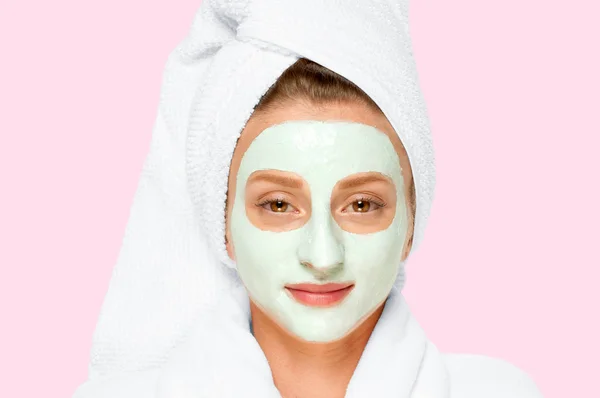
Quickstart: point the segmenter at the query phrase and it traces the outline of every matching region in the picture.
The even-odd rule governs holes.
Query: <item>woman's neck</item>
[[[283,398],[343,398],[350,380],[356,368],[373,330],[383,310],[384,304],[380,306],[354,330],[342,339],[329,343],[312,343],[301,340],[290,334],[271,319],[251,301],[250,306],[252,320],[253,334],[264,353],[271,369],[274,382]]]

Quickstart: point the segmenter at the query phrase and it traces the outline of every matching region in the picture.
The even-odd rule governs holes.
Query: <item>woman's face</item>
[[[292,334],[306,341],[323,342],[338,340],[352,331],[384,302],[396,278],[400,261],[406,257],[412,222],[407,200],[410,171],[408,161],[398,137],[385,117],[360,104],[334,104],[318,108],[296,103],[252,117],[243,131],[233,156],[230,174],[227,211],[227,247],[229,255],[236,261],[238,272],[254,304],[267,316]]]

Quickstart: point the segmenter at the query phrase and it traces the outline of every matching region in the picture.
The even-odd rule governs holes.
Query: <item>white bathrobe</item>
[[[542,396],[532,380],[523,372],[506,362],[492,358],[476,355],[452,354],[444,354],[443,358],[448,369],[451,385],[448,398],[538,398]],[[224,387],[219,393],[202,395],[201,393],[194,395],[174,389],[178,393],[167,392],[159,383],[161,376],[161,371],[156,369],[116,375],[110,378],[89,381],[79,388],[73,398],[131,398],[135,397],[154,398],[181,398],[256,397],[260,398],[277,397],[276,395],[259,394],[256,390],[246,389],[239,395],[228,394]],[[371,393],[367,392],[363,395],[354,395],[354,397],[402,397],[391,391],[385,395],[378,395],[379,392]],[[228,382],[242,386],[244,379],[238,380],[238,375],[230,374]],[[219,391],[213,385],[204,389],[211,391]],[[420,395],[424,398],[433,397],[433,395]],[[418,397],[416,394],[410,397]]]
[[[541,394],[532,380],[527,374],[505,361],[478,355],[452,354],[440,354],[432,343],[427,341],[423,332],[411,316],[405,301],[394,289],[347,389],[346,398],[378,397],[386,398],[541,398]],[[173,398],[226,398],[243,397],[280,398],[279,394],[273,383],[266,360],[250,333],[248,326],[236,325],[218,317],[208,322],[198,322],[186,341],[176,348],[169,359],[163,364],[150,369],[116,373],[110,376],[98,376],[81,386],[73,398],[128,398],[132,397]]]
[[[168,58],[163,78],[161,97],[150,148],[134,199],[123,242],[94,336],[88,379],[75,393],[75,398],[189,398],[278,397],[266,358],[250,331],[248,297],[225,250],[224,208],[229,167],[236,141],[259,99],[281,74],[300,57],[306,57],[353,81],[379,105],[403,142],[412,168],[416,192],[416,214],[412,252],[422,239],[433,198],[435,182],[435,162],[427,114],[418,83],[408,27],[408,1],[380,0],[204,0],[188,35]],[[346,397],[443,398],[532,398],[541,396],[531,379],[522,371],[500,360],[474,355],[440,354],[413,317],[401,293],[405,276],[403,267],[349,384]]]

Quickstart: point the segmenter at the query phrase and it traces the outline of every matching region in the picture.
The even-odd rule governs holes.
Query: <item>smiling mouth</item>
[[[286,291],[298,302],[306,306],[319,307],[330,307],[338,304],[347,296],[354,287],[354,283],[337,283],[319,284],[304,283],[300,284],[291,284],[285,286]]]

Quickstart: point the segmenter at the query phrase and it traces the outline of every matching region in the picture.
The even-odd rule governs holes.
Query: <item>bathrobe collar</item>
[[[260,396],[266,398],[279,398],[280,394],[274,385],[269,365],[260,347],[250,331],[247,308],[232,300],[224,300],[221,305],[229,307],[227,311],[217,308],[198,322],[184,344],[177,348],[163,370],[158,385],[158,398],[179,398]],[[394,288],[388,298],[381,316],[370,338],[347,388],[346,398],[362,398],[370,396],[381,398],[448,398],[450,391],[448,374],[442,357],[435,346],[428,339],[412,315],[403,296]]]

